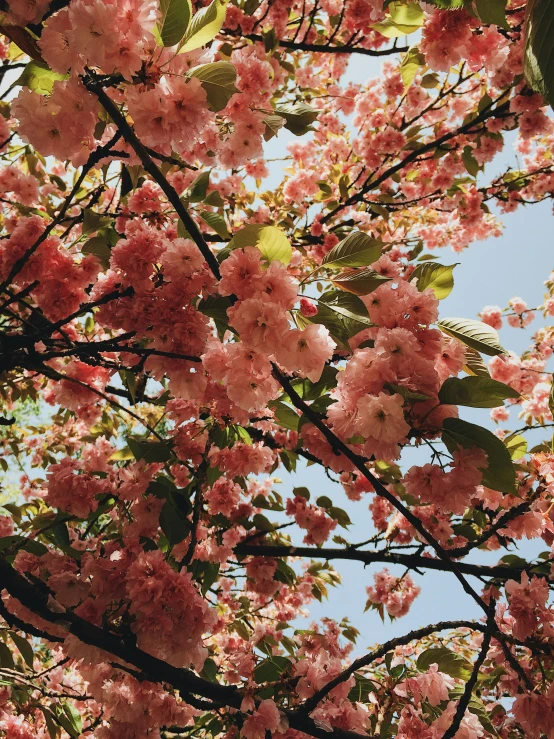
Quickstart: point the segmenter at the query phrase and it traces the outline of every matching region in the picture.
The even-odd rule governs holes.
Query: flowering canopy
[[[504,322],[524,330],[538,313],[554,317],[554,277],[547,278],[544,302],[532,309],[518,296],[505,308],[486,306],[478,319],[439,316],[439,303],[454,287],[455,265],[438,255],[501,233],[499,215],[554,196],[554,126],[542,98],[552,99],[547,38],[553,19],[548,0],[519,0],[435,0],[428,2],[357,0],[10,0],[1,4],[0,192],[2,202],[0,252],[0,385],[4,491],[0,530],[0,735],[15,739],[154,739],[180,736],[267,739],[398,737],[403,739],[554,738],[554,611],[549,601],[554,559],[554,455],[551,444],[527,440],[527,431],[553,426],[554,402],[547,362],[554,349],[554,327],[539,328],[522,357],[503,348],[497,332]],[[341,583],[333,559],[381,564],[365,581],[369,608],[390,619],[404,616],[422,591],[414,572],[446,571],[479,608],[482,619],[433,623],[377,646],[353,661],[354,627],[325,618],[302,631],[295,620]],[[304,487],[279,488],[279,469],[293,473],[307,465],[320,465],[334,483],[320,496]],[[263,187],[271,169],[263,146],[293,133],[281,182]],[[520,168],[487,179],[487,166],[504,147],[507,134],[519,153]],[[385,56],[382,74],[364,84],[346,81],[349,63]],[[368,541],[352,541],[344,496],[367,518]],[[462,407],[489,409],[498,432],[458,418]],[[511,553],[522,538],[542,540],[545,551],[530,562]],[[421,465],[405,465],[403,450],[420,447]],[[498,564],[478,564],[480,550],[498,551]]]

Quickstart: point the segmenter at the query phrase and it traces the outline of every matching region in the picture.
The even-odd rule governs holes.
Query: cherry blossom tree
[[[447,317],[438,310],[456,280],[450,249],[461,259],[474,242],[502,234],[501,216],[554,195],[554,124],[545,103],[554,101],[551,2],[514,0],[210,0],[10,0],[0,3],[0,200],[0,322],[2,514],[0,518],[0,735],[12,739],[168,739],[182,736],[257,739],[354,739],[359,736],[413,739],[554,738],[554,575],[553,379],[547,365],[554,348],[554,277],[545,264],[545,293],[531,306],[517,296],[505,307],[486,305],[478,317]],[[297,624],[315,602],[343,595],[335,559],[362,562],[369,618],[398,619],[398,637],[365,650],[348,618],[316,620],[307,631]],[[445,572],[479,610],[480,618],[437,622],[406,632],[400,619],[426,591],[418,573]],[[497,332],[503,324],[526,331],[537,315],[545,317],[521,357],[503,346]],[[281,469],[293,476],[308,466],[321,467],[330,481],[324,491],[281,483]],[[348,67],[381,56],[383,73],[364,84],[348,81]],[[490,176],[488,165],[514,141],[520,167]],[[293,135],[277,169],[268,159],[266,142]],[[346,498],[366,524],[366,542],[352,538]],[[522,538],[545,550],[534,560],[513,554]],[[481,425],[461,419],[466,407],[483,409]],[[496,565],[478,559],[484,551],[497,552]],[[406,451],[415,449],[420,463],[406,464]]]

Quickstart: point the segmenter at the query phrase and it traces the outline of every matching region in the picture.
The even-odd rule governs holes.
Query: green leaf
[[[384,276],[369,268],[363,269],[350,269],[346,270],[330,281],[341,290],[360,296],[366,295],[372,292],[385,282],[390,281],[391,278]]]
[[[45,720],[46,725],[50,739],[58,739],[60,732],[54,716],[47,708],[39,704],[37,707],[43,713]]]
[[[191,528],[191,523],[188,518],[186,510],[170,499],[165,502],[161,510],[159,521],[161,529],[166,536],[170,545],[174,546],[184,540],[190,532]]]
[[[530,87],[541,94],[550,104],[554,107],[554,4],[548,0],[529,0],[526,7],[525,36],[524,71],[525,78]]]
[[[210,169],[198,175],[193,181],[189,187],[186,194],[186,199],[190,202],[195,203],[203,201],[206,198],[207,190],[209,186],[210,174]]]
[[[277,567],[276,571],[274,575],[274,579],[284,583],[288,585],[294,585],[296,581],[296,574],[293,568],[288,565],[284,560],[278,558],[277,563]]]
[[[279,261],[286,265],[288,265],[292,257],[292,248],[290,242],[282,231],[278,228],[261,224],[249,224],[233,235],[232,248],[244,248],[248,246],[254,246],[258,248],[267,262]]]
[[[143,459],[146,463],[165,462],[172,458],[171,442],[147,441],[139,439],[130,436],[127,440],[128,445],[137,461]]]
[[[63,704],[61,703],[51,705],[52,710],[58,722],[70,736],[76,739],[82,734],[82,719],[80,714],[74,706],[68,702]]]
[[[421,292],[428,288],[432,289],[437,299],[441,300],[447,297],[451,292],[454,286],[453,271],[457,264],[447,266],[439,264],[435,262],[425,262],[417,265],[409,280],[417,280],[417,289]]]
[[[519,393],[504,383],[485,377],[469,376],[462,378],[449,377],[443,384],[438,396],[441,403],[479,408],[493,408],[503,405],[503,401],[508,398],[515,399],[519,398]]]
[[[551,378],[551,387],[550,387],[548,403],[549,409],[552,415],[554,416],[554,373]]]
[[[223,239],[231,239],[224,217],[218,213],[214,212],[203,211],[199,213],[201,217],[212,229],[216,233]]]
[[[373,325],[370,320],[365,306],[358,296],[336,290],[325,293],[318,301],[318,310],[317,315],[303,319],[310,323],[318,323],[324,325],[341,348],[349,350],[348,339],[368,327]]]
[[[437,664],[439,671],[444,673],[454,678],[466,680],[471,676],[472,668],[472,664],[462,656],[453,652],[445,647],[439,647],[426,650],[421,654],[417,660],[417,668],[422,672],[427,672],[431,664]]]
[[[467,171],[472,177],[476,177],[480,170],[480,166],[473,154],[473,149],[469,146],[465,146],[462,155],[462,160],[465,167]]]
[[[186,32],[192,16],[192,7],[191,0],[159,0],[160,17],[158,21],[158,29],[164,47],[170,47],[178,44]]]
[[[346,294],[340,291],[336,291],[330,290],[323,294],[319,300],[319,308],[323,304],[328,308],[354,324],[355,333],[373,325],[368,315],[366,307],[359,297],[352,294]]]
[[[458,446],[465,448],[480,448],[487,454],[488,460],[487,467],[483,471],[482,483],[491,489],[510,494],[517,494],[515,470],[514,469],[509,451],[499,438],[486,429],[471,423],[455,418],[448,418],[444,420],[442,437],[444,442],[452,454]]]
[[[13,670],[15,666],[11,650],[4,642],[0,641],[0,667]]]
[[[526,454],[528,447],[527,441],[521,434],[512,434],[502,440],[508,450],[513,461],[516,461],[522,458]]]
[[[179,48],[179,53],[193,50],[206,45],[216,37],[223,25],[226,13],[227,0],[213,0],[210,4],[197,12],[194,16],[188,28],[182,43]]]
[[[32,670],[34,657],[33,652],[33,648],[28,641],[14,631],[10,631],[10,635],[15,645],[19,650],[24,660],[26,665]]]
[[[190,71],[187,76],[200,79],[202,86],[206,92],[208,102],[212,111],[218,112],[225,108],[231,97],[236,93],[241,93],[235,86],[236,78],[236,70],[233,64],[227,61],[218,61],[205,64],[195,68]]]
[[[284,126],[285,122],[282,116],[276,115],[267,115],[263,120],[266,127],[264,134],[264,140],[268,141],[278,134],[279,130]]]
[[[400,70],[401,76],[406,90],[410,87],[418,71],[425,63],[425,56],[420,52],[418,47],[416,46],[410,48],[403,58]]]
[[[480,20],[485,24],[496,25],[506,29],[511,29],[506,18],[506,10],[507,0],[475,0],[475,10]]]
[[[292,663],[288,658],[280,656],[273,656],[259,663],[254,670],[254,678],[257,683],[273,682],[279,679],[282,673],[288,669]]]
[[[484,377],[490,377],[488,370],[480,354],[474,349],[467,347],[465,351],[465,364],[462,369],[469,375]]]
[[[252,518],[254,525],[259,531],[263,531],[268,532],[274,531],[275,527],[264,515],[257,513]]]
[[[232,303],[228,297],[220,296],[209,296],[198,303],[197,308],[200,312],[214,320],[217,329],[220,336],[222,336],[228,328],[228,321],[227,310],[231,307]]]
[[[110,263],[111,251],[109,244],[104,236],[98,235],[88,240],[81,248],[82,254],[87,255],[91,254],[96,257],[104,269],[108,269]]]
[[[421,8],[417,2],[399,3],[401,2],[391,2],[388,7],[388,15],[384,22],[373,24],[371,27],[382,35],[388,38],[395,38],[410,34],[418,30],[424,24],[425,16]]]
[[[84,235],[95,232],[111,224],[112,220],[111,217],[105,216],[102,214],[96,212],[89,208],[83,210],[82,236]]]
[[[319,111],[302,102],[296,103],[286,103],[280,104],[275,107],[275,113],[285,120],[285,128],[292,132],[295,136],[301,136],[311,129],[311,125],[318,117]]]
[[[336,520],[339,525],[343,528],[347,528],[352,523],[347,513],[344,509],[335,506],[331,506],[327,511],[327,513],[332,519]]]
[[[205,661],[202,671],[201,670],[200,675],[203,679],[208,680],[211,682],[217,682],[218,669],[216,664],[212,658],[208,657]]]
[[[56,81],[67,79],[68,75],[60,74],[53,71],[44,63],[32,60],[28,63],[20,76],[12,86],[23,86],[41,95],[48,95],[52,92],[53,86]]]
[[[460,318],[446,318],[440,320],[437,324],[442,331],[452,336],[473,349],[479,352],[489,355],[497,355],[507,353],[505,349],[500,345],[499,340],[498,333],[488,325],[476,320]]]
[[[279,401],[271,404],[271,408],[274,410],[275,418],[279,425],[291,430],[297,431],[300,418],[293,408]]]
[[[357,231],[352,233],[341,241],[326,254],[322,261],[322,265],[329,268],[362,267],[367,266],[380,259],[383,242],[373,238],[362,232]]]
[[[499,735],[491,722],[490,714],[481,699],[477,696],[472,694],[468,707],[469,712],[470,712],[477,716],[478,720],[486,731],[493,736],[497,737]],[[459,701],[464,691],[464,686],[456,686],[448,692],[450,700]]]

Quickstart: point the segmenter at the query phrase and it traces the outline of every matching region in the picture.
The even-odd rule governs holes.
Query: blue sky
[[[502,216],[504,227],[502,236],[473,244],[460,255],[447,248],[433,252],[443,264],[461,263],[456,267],[454,291],[440,304],[440,315],[473,318],[486,305],[507,306],[510,297],[521,296],[531,308],[543,302],[544,283],[554,266],[551,251],[553,221],[551,203],[547,201],[540,204],[522,207],[514,213]],[[481,612],[452,575],[432,572],[414,578],[423,590],[407,615],[393,623],[388,620],[383,624],[375,611],[364,612],[367,585],[373,584],[372,573],[382,568],[381,563],[365,568],[358,562],[333,562],[344,579],[340,588],[331,591],[329,600],[311,607],[309,620],[299,620],[303,629],[315,618],[328,616],[339,620],[346,615],[361,633],[355,652],[364,652],[369,645],[386,640],[432,622],[455,618],[480,618]],[[371,517],[368,508],[372,496],[368,495],[359,503],[349,503],[340,485],[333,485],[318,466],[303,467],[294,477],[280,469],[282,484],[276,487],[287,498],[295,486],[305,485],[311,490],[312,498],[325,494],[330,496],[336,504],[346,509],[354,522],[346,537],[353,542],[365,540],[372,535]],[[480,173],[478,182],[486,183],[493,175],[516,163],[512,136],[508,135],[504,150],[484,173]],[[346,79],[362,82],[379,73],[380,62],[363,56],[362,61],[354,60]],[[519,353],[529,345],[530,332],[506,327],[499,332],[502,345]],[[282,157],[286,155],[286,143],[295,138],[285,130],[266,146],[266,157]],[[460,416],[493,429],[488,410],[464,409]],[[409,450],[403,456],[403,468],[428,461],[426,450]],[[533,555],[547,548],[543,542],[536,542],[519,544],[519,553]],[[476,552],[471,560],[483,563],[496,563],[502,553]],[[283,163],[272,164],[272,175],[263,183],[267,187],[280,182]],[[537,328],[544,323],[539,315],[530,328]]]

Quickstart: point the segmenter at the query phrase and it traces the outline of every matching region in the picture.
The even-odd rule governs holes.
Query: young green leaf
[[[143,460],[148,463],[161,462],[166,462],[171,458],[172,454],[170,441],[164,442],[154,441],[150,441],[128,437],[127,441],[128,445],[137,461]]]
[[[23,86],[41,95],[48,95],[52,92],[53,86],[56,81],[67,79],[68,75],[60,74],[53,71],[43,62],[32,60],[27,64],[19,78],[13,83],[12,87],[19,86]]]
[[[516,461],[522,458],[527,452],[528,446],[527,441],[521,434],[512,434],[502,440],[508,450],[513,461]]]
[[[457,264],[447,266],[431,262],[419,263],[410,277],[410,281],[417,280],[417,288],[421,292],[428,288],[432,289],[437,299],[441,300],[447,297],[451,292],[454,286],[453,271]]]
[[[81,248],[82,254],[87,255],[91,254],[96,257],[104,269],[108,269],[110,261],[111,250],[106,238],[100,234],[89,239]]]
[[[186,192],[186,199],[190,202],[194,203],[201,202],[206,198],[210,177],[210,170],[200,173],[192,182]]]
[[[418,30],[423,25],[425,18],[424,14],[419,4],[415,2],[402,3],[398,2],[392,2],[387,6],[388,14],[386,19],[382,22],[374,24],[371,27],[382,35],[388,38],[395,38],[410,34]]]
[[[194,15],[185,35],[179,47],[179,52],[185,52],[194,50],[204,46],[215,38],[221,29],[223,25],[226,13],[227,0],[213,0],[210,4],[200,10]]]
[[[406,90],[410,87],[419,69],[425,65],[425,56],[420,52],[418,47],[414,46],[407,51],[403,58],[400,70],[401,76]]]
[[[554,107],[554,4],[546,0],[529,0],[526,6],[524,68],[524,72],[527,83],[530,87],[541,94],[550,104]]]
[[[292,248],[290,243],[286,236],[280,229],[273,226],[268,226],[260,224],[249,224],[233,235],[231,248],[244,248],[247,246],[254,246],[258,248],[267,262],[279,261],[286,265],[289,264],[292,257]]]
[[[500,345],[498,334],[494,329],[480,321],[470,319],[458,318],[446,318],[440,320],[437,324],[442,331],[452,336],[473,349],[477,351],[491,356],[506,353],[506,350]]]

